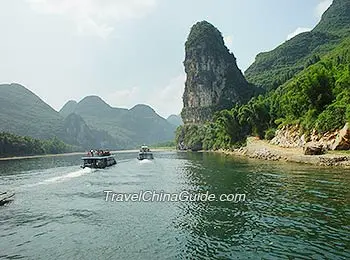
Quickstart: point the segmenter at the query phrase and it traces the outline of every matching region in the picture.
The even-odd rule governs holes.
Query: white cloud
[[[287,40],[288,40],[292,38],[301,33],[311,31],[311,28],[300,27],[299,26],[296,30],[291,33],[287,35]]]
[[[233,37],[230,35],[226,36],[224,36],[224,42],[227,48],[230,49],[232,48],[233,41]]]
[[[32,9],[40,13],[60,15],[71,20],[76,25],[78,33],[85,35],[92,35],[104,38],[108,37],[112,32],[116,23],[127,20],[140,18],[149,13],[155,6],[156,0],[102,0],[25,0],[31,5]]]
[[[166,117],[172,114],[178,114],[181,112],[183,104],[182,102],[182,98],[184,90],[186,75],[183,73],[171,79],[168,84],[164,87],[159,87],[157,92],[153,93],[149,103],[153,106],[155,110],[159,112],[162,116]]]
[[[319,2],[314,10],[315,14],[318,19],[322,19],[321,18],[323,14],[329,7],[332,4],[333,0],[319,0]],[[288,40],[294,37],[299,34],[305,32],[313,30],[311,28],[303,27],[298,27],[296,30],[287,35],[287,40]]]
[[[114,92],[106,98],[106,101],[112,106],[116,107],[131,108],[137,104],[147,104],[151,106],[156,112],[165,118],[172,114],[180,114],[182,107],[182,97],[184,90],[185,74],[183,73],[169,80],[169,83],[165,86],[161,86],[150,89],[137,87],[133,87],[129,89],[118,90]]]
[[[142,97],[140,88],[135,86],[129,89],[124,89],[118,90],[114,92],[106,98],[110,104],[110,105],[118,107],[129,108],[143,101],[139,99]]]
[[[332,4],[333,0],[320,0],[320,1],[316,7],[315,12],[315,16],[316,14],[317,18],[321,19],[322,15],[328,8],[328,7]]]

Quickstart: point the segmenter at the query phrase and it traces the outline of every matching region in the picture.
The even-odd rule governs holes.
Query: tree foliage
[[[13,134],[5,132],[0,132],[0,157],[11,156],[37,155],[44,154],[55,154],[74,151],[77,149],[72,146],[68,145],[61,141],[56,137],[46,140],[41,140],[26,136],[20,136]]]

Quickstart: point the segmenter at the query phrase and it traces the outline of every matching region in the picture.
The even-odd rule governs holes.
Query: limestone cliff
[[[183,109],[181,115],[185,124],[188,123],[202,123],[210,119],[215,111],[233,107],[236,104],[240,104],[246,102],[253,95],[255,88],[248,83],[237,66],[235,57],[227,48],[224,43],[223,38],[219,30],[206,21],[196,23],[192,28],[185,45],[185,58],[184,65],[187,76],[183,98]]]

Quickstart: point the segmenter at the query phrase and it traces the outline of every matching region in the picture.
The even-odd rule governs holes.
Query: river
[[[135,153],[117,153],[117,165],[101,170],[79,169],[80,159],[79,155],[0,161],[0,191],[10,190],[16,193],[13,202],[0,208],[0,259],[229,259],[350,259],[350,170],[250,160],[208,153],[155,152],[155,160],[139,162]],[[132,194],[147,191],[179,194],[184,191],[193,194],[215,194],[216,198],[224,194],[245,194],[245,201],[232,202],[216,200],[180,201],[106,201],[106,190],[116,193]]]

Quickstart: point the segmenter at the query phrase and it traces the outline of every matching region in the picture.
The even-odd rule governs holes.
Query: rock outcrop
[[[297,148],[297,147],[306,149],[308,147],[320,147],[322,146],[324,150],[350,150],[350,126],[347,122],[344,127],[340,130],[329,132],[322,134],[318,134],[315,130],[308,136],[302,133],[298,125],[292,126],[285,126],[280,129],[276,131],[275,136],[270,142],[272,144],[287,148]]]
[[[285,126],[275,132],[275,137],[269,142],[272,144],[277,145],[281,147],[289,148],[304,147],[307,141],[304,134],[300,131],[299,126],[295,125],[297,126]]]
[[[325,152],[322,145],[319,145],[309,144],[304,147],[304,155],[320,155],[325,153]]]
[[[349,150],[350,148],[350,127],[349,123],[346,123],[344,127],[339,132],[331,148],[333,150]]]
[[[181,115],[184,123],[202,123],[211,119],[214,112],[224,109],[231,108],[236,104],[247,102],[257,89],[248,83],[237,66],[235,57],[226,47],[222,36],[219,30],[206,21],[196,23],[192,28],[185,45],[185,52],[186,52],[184,64],[185,70],[187,77],[185,84],[185,91],[183,97],[183,109]]]

